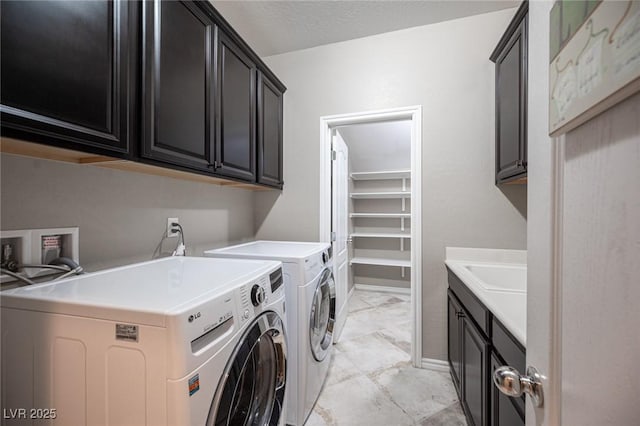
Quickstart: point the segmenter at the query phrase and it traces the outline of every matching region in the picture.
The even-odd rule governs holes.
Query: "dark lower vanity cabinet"
[[[474,426],[525,426],[524,398],[510,398],[500,392],[493,384],[493,373],[498,366],[510,365],[524,372],[525,350],[516,340],[453,272],[448,271],[449,279],[448,302],[448,359],[452,379],[469,425]]]
[[[1,5],[2,34],[2,134],[20,140],[119,158],[213,178],[282,188],[282,99],[286,88],[208,1],[151,0],[142,2],[134,1],[23,2],[3,1]]]
[[[500,392],[497,387],[491,384],[490,389],[490,408],[491,426],[508,426],[512,425],[516,426],[525,424],[524,419],[524,398],[516,400]],[[498,354],[493,351],[490,361],[490,370],[491,377],[497,368],[508,364],[500,358]]]
[[[462,405],[469,424],[476,426],[487,425],[488,412],[487,408],[488,360],[490,352],[488,339],[484,334],[475,324],[469,313],[465,310],[453,291],[449,290],[448,295],[448,335],[449,361],[452,377]]]
[[[487,388],[490,378],[487,373],[487,362],[489,354],[489,343],[482,333],[474,324],[471,318],[464,315],[461,318],[461,352],[462,376],[461,380],[462,384],[462,401],[466,413],[472,425],[487,425],[487,412],[486,408],[487,400]]]
[[[455,296],[449,289],[447,298],[448,304],[448,359],[450,367],[450,371],[454,385],[459,395],[462,393],[461,385],[462,355],[461,351],[462,345],[462,319],[464,312]]]
[[[137,27],[137,4],[127,2],[88,1],[66,2],[2,1],[0,5],[0,51],[2,67],[0,94],[0,106],[3,136],[18,139],[24,139],[55,146],[123,158],[128,157],[131,141],[136,138],[135,126],[137,105],[136,100],[136,45],[129,42]]]

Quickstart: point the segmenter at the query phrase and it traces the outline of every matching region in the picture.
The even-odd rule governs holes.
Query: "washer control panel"
[[[284,285],[282,285],[283,278],[282,273],[282,269],[278,268],[277,270],[268,275],[266,275],[239,288],[239,316],[242,323],[253,318],[262,311],[271,299],[276,299],[284,296]]]

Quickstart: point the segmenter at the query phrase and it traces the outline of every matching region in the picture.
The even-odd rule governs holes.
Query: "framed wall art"
[[[549,132],[551,136],[558,136],[578,126],[640,90],[640,1],[601,1],[557,0],[550,13],[549,116]]]

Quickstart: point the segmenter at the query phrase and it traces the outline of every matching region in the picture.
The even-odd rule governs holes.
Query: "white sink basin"
[[[466,264],[464,267],[478,279],[479,283],[485,290],[490,291],[513,292],[526,293],[527,287],[527,270],[526,266],[496,265]]]

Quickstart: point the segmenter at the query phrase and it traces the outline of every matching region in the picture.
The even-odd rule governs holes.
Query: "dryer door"
[[[316,288],[311,305],[310,328],[310,339],[311,351],[314,357],[318,361],[323,361],[328,353],[332,343],[332,339],[335,320],[335,284],[333,275],[329,269],[325,269],[321,275]]]
[[[273,312],[265,312],[256,318],[246,331],[235,350],[225,370],[222,381],[219,385],[208,416],[207,425],[223,426],[278,425],[282,412],[286,380],[286,345],[282,321],[278,315]]]

